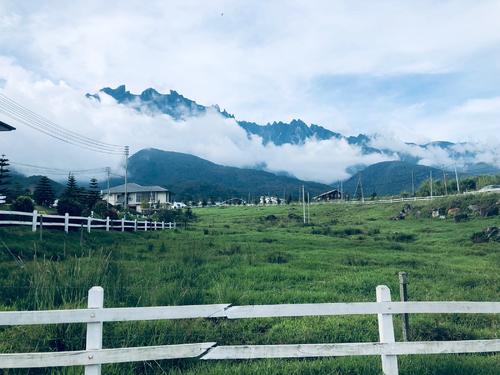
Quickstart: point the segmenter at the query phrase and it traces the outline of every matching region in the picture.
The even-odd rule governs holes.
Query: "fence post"
[[[123,217],[121,220],[121,231],[124,232],[125,230],[125,220]]]
[[[69,227],[69,213],[65,213],[64,229],[66,233],[68,233]]]
[[[134,231],[137,231],[137,219],[135,219],[134,222]]]
[[[106,221],[106,231],[109,231],[110,229],[110,220],[109,216],[107,216]]]
[[[165,228],[165,223],[163,220],[161,224],[162,230],[166,229]]]
[[[144,222],[144,230],[147,231],[148,229],[148,223],[146,219]]]
[[[154,230],[157,230],[157,223],[158,222],[154,221]]]
[[[400,298],[402,302],[404,302],[408,301],[408,293],[407,286],[408,282],[407,273],[405,272],[399,272],[400,295]],[[409,314],[405,313],[402,317],[402,331],[403,341],[408,341],[409,339]]]
[[[37,228],[37,220],[38,214],[37,210],[35,210],[33,211],[32,222],[32,231],[35,232],[36,232]]]
[[[378,320],[380,343],[395,343],[395,338],[392,314],[377,314]],[[398,367],[397,356],[393,355],[381,355],[383,375],[398,375]],[[391,302],[391,298],[390,289],[384,285],[380,285],[376,287],[376,296],[377,302]]]
[[[102,349],[102,337],[103,323],[98,321],[90,323],[87,323],[86,342],[86,350],[88,351],[98,349]],[[103,304],[104,292],[102,287],[94,286],[88,291],[88,309],[103,309]],[[96,364],[94,365],[85,365],[85,375],[101,375],[101,364]],[[90,361],[93,359],[93,355],[89,352],[88,357]],[[91,313],[91,317],[95,317],[95,313]]]
[[[87,232],[90,233],[91,231],[91,224],[92,218],[89,216],[87,219]]]

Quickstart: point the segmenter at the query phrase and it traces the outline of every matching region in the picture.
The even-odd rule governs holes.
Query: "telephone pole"
[[[432,201],[433,198],[433,185],[432,174],[432,170],[430,170],[430,197]]]
[[[110,167],[106,167],[107,179],[107,209],[109,209],[110,190]]]
[[[305,198],[305,192],[304,185],[302,185],[302,195],[303,211],[303,220],[304,226],[306,223],[306,215]]]
[[[129,150],[129,146],[125,146],[125,191],[124,204],[125,214],[128,210],[128,189],[127,185],[128,181],[128,164]]]
[[[412,196],[415,197],[415,191],[414,176],[414,170],[412,169],[411,179],[412,181]]]
[[[443,174],[443,179],[445,191],[445,196],[447,196],[447,187],[446,174],[444,170],[444,169],[442,170]]]
[[[308,219],[307,221],[309,225],[310,223],[310,196],[308,191],[307,196],[308,205],[307,207]]]
[[[458,195],[460,193],[460,189],[458,175],[456,166],[456,162],[454,166],[455,173],[456,183],[457,191]]]

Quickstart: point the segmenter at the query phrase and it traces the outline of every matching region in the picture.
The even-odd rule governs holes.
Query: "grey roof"
[[[159,186],[142,186],[135,183],[127,183],[127,193],[144,192],[167,192],[168,190]],[[125,184],[117,186],[116,186],[109,189],[110,193],[125,193]],[[107,190],[103,190],[103,194],[107,192]]]
[[[15,128],[1,121],[0,122],[0,131],[8,131],[15,130]]]

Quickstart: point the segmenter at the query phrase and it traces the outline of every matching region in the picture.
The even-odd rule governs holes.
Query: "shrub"
[[[484,243],[489,241],[489,240],[485,232],[476,232],[472,234],[471,239],[473,243]]]
[[[360,229],[358,228],[354,228],[350,227],[349,228],[345,228],[343,231],[343,234],[348,235],[346,236],[362,234],[364,232]]]
[[[393,233],[391,237],[392,240],[398,242],[414,242],[417,238],[415,234],[407,233]]]
[[[468,221],[468,215],[465,213],[461,213],[454,216],[454,220],[456,223],[461,222]]]
[[[18,196],[13,202],[11,206],[11,207],[14,211],[31,212],[34,210],[34,205],[33,201],[30,197],[26,196]]]
[[[109,216],[111,218],[110,219],[114,220],[118,219],[118,215],[117,211],[113,206],[109,205],[104,201],[98,201],[95,205],[93,210],[94,214],[97,218],[101,218],[104,219]]]
[[[271,253],[267,258],[267,260],[269,263],[280,264],[288,263],[289,259],[289,257],[285,254],[281,252]]]
[[[81,215],[84,208],[82,204],[76,200],[69,198],[67,198],[63,197],[58,200],[57,208],[57,212],[61,215],[63,215],[67,213],[71,216],[77,216]]]

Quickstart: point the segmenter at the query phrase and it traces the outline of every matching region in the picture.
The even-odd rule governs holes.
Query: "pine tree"
[[[77,201],[80,199],[81,195],[81,191],[78,186],[75,178],[74,175],[70,174],[68,176],[68,180],[65,188],[62,194],[62,197],[70,199]]]
[[[92,178],[89,184],[89,188],[87,194],[87,206],[89,210],[92,210],[95,205],[100,199],[100,191],[98,186],[98,182],[96,178]]]
[[[50,181],[46,176],[42,176],[39,181],[35,189],[34,194],[34,199],[37,204],[48,207],[54,202],[55,196],[54,192],[51,186]]]
[[[10,179],[9,160],[3,154],[0,158],[0,195],[7,195],[8,191],[8,186],[10,182],[9,179]]]

